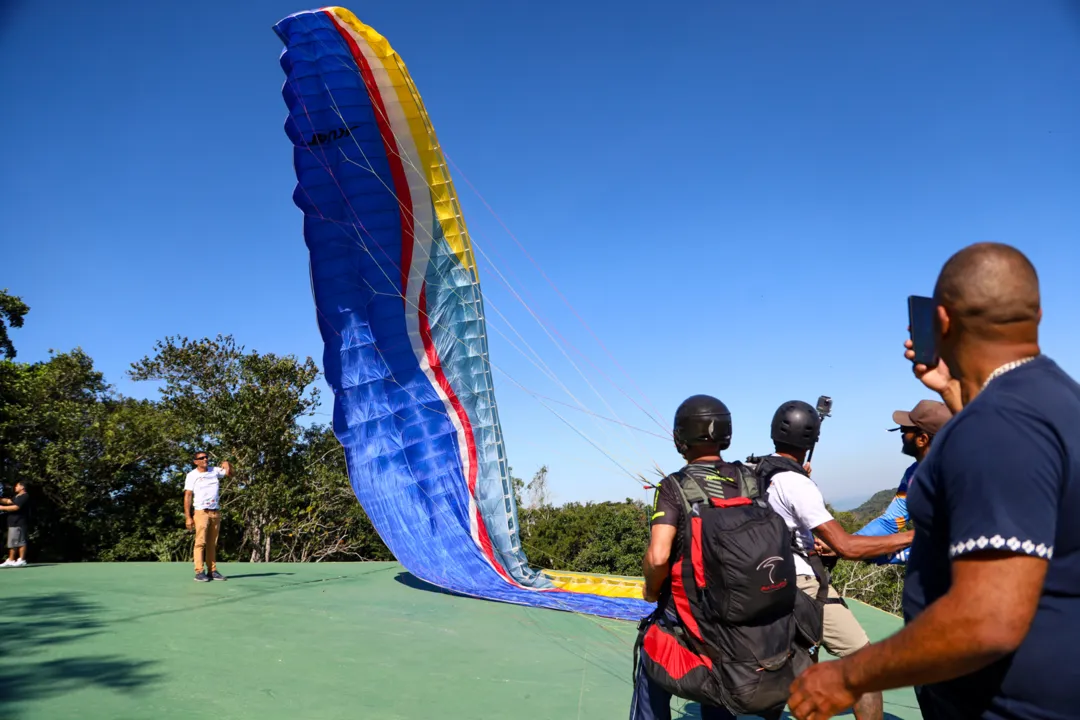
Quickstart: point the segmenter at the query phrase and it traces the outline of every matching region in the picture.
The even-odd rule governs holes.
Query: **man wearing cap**
[[[914,458],[914,462],[904,472],[895,496],[884,512],[855,533],[856,535],[871,536],[889,535],[911,529],[906,499],[909,483],[919,465],[925,458],[929,451],[933,438],[952,417],[952,413],[943,402],[922,399],[911,411],[897,411],[892,414],[893,421],[899,426],[889,431],[901,431],[902,453]],[[907,560],[911,548],[906,548],[900,552],[870,561],[879,564],[904,564]]]

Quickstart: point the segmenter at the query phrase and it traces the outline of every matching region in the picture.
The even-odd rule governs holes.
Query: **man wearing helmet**
[[[867,560],[900,551],[911,544],[914,532],[906,532],[874,537],[848,534],[826,508],[823,496],[804,464],[807,453],[819,438],[820,418],[814,407],[802,401],[789,401],[779,407],[773,417],[771,431],[775,452],[757,465],[756,471],[770,505],[784,520],[793,533],[798,588],[823,603],[824,615],[823,645],[833,656],[844,657],[869,644],[869,638],[834,588],[828,585],[828,574],[814,548],[814,537],[818,536],[841,557],[852,560]],[[853,706],[857,720],[878,720],[884,716],[881,693],[867,693]]]
[[[735,472],[732,465],[721,458],[721,451],[729,448],[732,431],[731,415],[724,402],[707,395],[695,395],[684,401],[676,412],[673,434],[676,448],[689,465],[702,465],[720,475],[729,477]],[[643,562],[645,581],[644,598],[651,602],[658,601],[669,582],[672,547],[679,547],[676,542],[682,503],[674,482],[658,483],[650,524],[651,530],[650,543]]]
[[[721,458],[721,452],[729,447],[732,433],[731,415],[724,403],[709,395],[695,395],[684,401],[676,412],[673,433],[676,448],[689,464],[683,470],[693,467],[716,477],[734,477],[735,467]],[[677,559],[673,550],[682,547],[679,526],[683,505],[674,476],[668,476],[658,486],[654,501],[650,542],[643,561],[645,583],[643,595],[648,602],[659,602],[663,608],[671,595],[671,565]],[[630,716],[632,720],[670,720],[670,693],[649,678],[642,663],[638,668]],[[723,707],[701,705],[702,720],[735,720],[735,716]],[[675,614],[668,608],[668,622],[678,622]]]

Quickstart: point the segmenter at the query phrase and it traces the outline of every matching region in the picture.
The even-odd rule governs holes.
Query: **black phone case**
[[[921,326],[925,320],[915,310],[915,301],[913,297],[908,298],[908,308],[910,332],[909,336],[912,341],[914,354],[913,364],[921,364],[931,367],[935,366],[939,360],[936,348],[931,340],[929,347],[925,342],[921,343],[916,339],[921,336],[924,340],[927,336],[932,337],[932,328],[926,328]]]

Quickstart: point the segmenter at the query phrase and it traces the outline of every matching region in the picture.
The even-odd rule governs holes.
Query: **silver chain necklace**
[[[998,377],[1035,359],[1039,355],[1033,355],[1013,361],[1000,366],[993,371],[987,378],[980,390],[984,390],[990,382]]]

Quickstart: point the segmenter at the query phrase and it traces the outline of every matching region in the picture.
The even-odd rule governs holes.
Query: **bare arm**
[[[669,562],[671,549],[676,533],[676,527],[671,525],[654,525],[651,530],[650,543],[643,561],[643,571],[645,579],[645,585],[643,595],[645,600],[652,602],[657,601],[662,587],[669,574]]]
[[[20,508],[16,505],[15,505],[10,502],[6,504],[0,505],[0,511],[9,512],[17,512]]]
[[[190,529],[193,525],[192,506],[193,492],[189,490],[185,490],[184,495],[184,513],[187,527]]]
[[[911,531],[882,536],[859,536],[848,534],[836,520],[831,520],[813,528],[813,533],[818,536],[841,557],[850,560],[866,560],[897,552],[911,545],[915,533]]]
[[[1047,560],[1036,557],[999,552],[986,552],[955,560],[952,564],[952,585],[949,591],[903,629],[883,642],[870,645],[843,661],[846,684],[857,694],[906,686],[943,682],[978,670],[1016,650],[1026,636],[1037,609],[1048,564]]]

